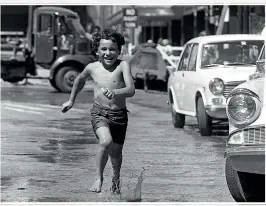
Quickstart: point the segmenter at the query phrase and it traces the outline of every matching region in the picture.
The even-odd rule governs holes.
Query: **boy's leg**
[[[122,153],[123,145],[118,144],[114,143],[113,143],[110,148],[109,153],[113,170],[113,174],[112,181],[111,191],[115,193],[120,193],[120,173],[122,162]]]
[[[110,146],[112,143],[112,139],[110,131],[108,127],[100,127],[96,130],[96,134],[99,139],[99,146],[98,151],[96,157],[96,179],[94,183],[90,189],[90,191],[95,192],[101,192],[101,190],[103,179],[103,172],[106,165],[108,159],[108,155],[110,147]]]

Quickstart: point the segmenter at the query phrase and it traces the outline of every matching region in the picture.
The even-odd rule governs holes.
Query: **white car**
[[[265,135],[266,113],[266,103],[264,95],[265,86],[265,49],[264,47],[257,62],[257,67],[256,75],[252,76],[252,80],[245,82],[234,89],[231,93],[227,101],[227,105],[226,109],[229,121],[229,134],[226,146],[225,155],[226,159],[225,174],[228,187],[234,199],[239,202],[247,201],[250,202],[265,202]]]
[[[218,120],[227,121],[226,108],[226,99],[233,88],[246,81],[250,75],[254,73],[256,69],[256,61],[264,42],[263,35],[258,35],[229,34],[227,35],[222,35],[204,36],[195,38],[186,43],[179,62],[175,71],[170,75],[167,88],[169,95],[169,102],[172,108],[172,121],[174,126],[180,128],[185,125],[185,115],[197,117],[200,134],[204,136],[208,136],[212,134],[212,120]]]

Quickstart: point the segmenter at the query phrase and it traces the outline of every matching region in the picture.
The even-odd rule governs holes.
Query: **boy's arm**
[[[114,89],[113,92],[114,92],[116,96],[118,96],[122,95],[126,97],[130,97],[134,96],[135,92],[135,87],[133,79],[131,73],[130,67],[128,63],[129,62],[123,61],[122,64],[123,62],[122,68],[123,76],[125,83],[126,87],[118,89]]]
[[[77,76],[74,82],[70,96],[69,101],[74,103],[77,96],[79,92],[80,92],[84,85],[88,77],[90,76],[91,72],[90,73],[91,69],[91,65],[89,65],[91,64],[87,65],[83,71]]]

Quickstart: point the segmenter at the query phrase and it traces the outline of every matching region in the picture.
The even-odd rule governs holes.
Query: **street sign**
[[[123,13],[124,14],[123,17],[123,24],[125,28],[136,28],[137,26],[137,22],[138,18],[137,13],[137,9],[133,8],[124,8]]]

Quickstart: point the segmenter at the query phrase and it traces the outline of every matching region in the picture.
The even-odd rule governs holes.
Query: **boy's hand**
[[[74,103],[70,101],[65,102],[62,106],[61,111],[64,113],[71,109],[72,108]]]
[[[112,90],[105,88],[101,88],[102,92],[103,90],[103,95],[104,95],[109,99],[113,99],[115,95],[115,94]]]

